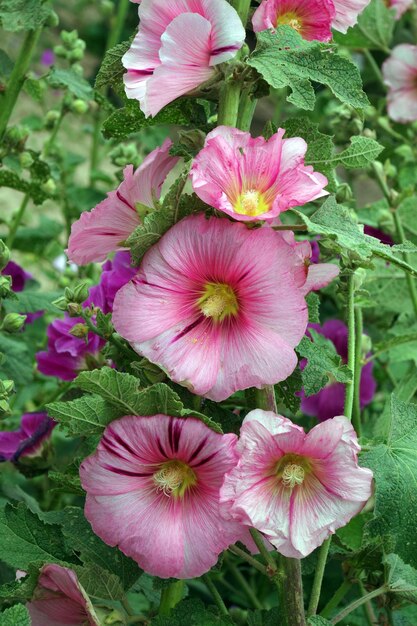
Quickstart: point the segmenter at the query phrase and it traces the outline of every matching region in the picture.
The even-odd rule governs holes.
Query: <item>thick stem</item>
[[[0,99],[0,140],[2,139],[17,99],[26,77],[26,72],[28,71],[33,53],[42,29],[28,31],[24,40],[17,59],[7,84],[6,90]]]
[[[228,77],[226,78],[220,92],[220,97],[218,115],[218,126],[222,125],[235,127],[237,123],[241,91],[241,83],[239,79],[235,77],[234,72]]]
[[[387,588],[385,585],[377,589],[354,601],[345,608],[331,620],[331,624],[335,625],[344,619],[348,615],[359,607],[373,599],[387,592]]]
[[[331,543],[331,538],[328,538],[323,544],[320,549],[312,588],[307,615],[312,616],[316,614],[320,598],[321,590],[325,567]]]
[[[19,209],[15,215],[11,224],[7,240],[6,241],[6,245],[10,250],[13,246],[14,240],[19,226],[22,220],[30,198],[29,194],[26,194],[23,199]]]
[[[169,584],[167,587],[162,590],[159,608],[159,615],[168,615],[172,609],[179,603],[183,596],[184,592],[184,580],[178,580]]]
[[[344,580],[334,594],[320,613],[321,617],[327,618],[331,615],[333,611],[340,603],[346,595],[352,586],[352,582],[348,580]]]
[[[282,571],[282,579],[279,586],[279,596],[282,620],[282,626],[306,626],[306,621],[304,609],[303,591],[301,571],[301,564],[300,560],[285,557],[281,557]]]
[[[352,373],[352,381],[346,384],[344,414],[351,421],[352,416],[354,393],[355,360],[355,322],[354,299],[354,276],[353,272],[348,275],[347,282],[347,314],[348,336],[348,359],[347,364]]]
[[[241,97],[238,114],[237,127],[241,130],[246,131],[250,131],[252,121],[256,107],[257,103],[257,98],[252,97],[249,90],[244,90]]]
[[[207,587],[211,594],[213,599],[217,606],[221,615],[228,616],[229,614],[228,610],[220,594],[211,578],[209,574],[205,574],[202,578]]]
[[[266,385],[263,389],[255,389],[255,393],[256,407],[268,411],[272,411],[277,413],[277,407],[274,386],[272,385]]]
[[[362,311],[360,307],[356,305],[354,310],[355,316],[355,364],[353,386],[354,384],[354,395],[353,406],[352,423],[358,436],[361,437],[361,418],[360,395],[360,388],[362,368],[362,344],[363,320]]]
[[[406,272],[405,275],[407,283],[410,296],[415,314],[417,317],[417,290],[415,281],[411,275]],[[405,242],[405,235],[401,220],[397,210],[395,210],[393,214],[394,216],[394,220],[397,232],[398,239],[401,244]],[[410,258],[408,253],[403,253],[403,258],[406,263],[410,264]]]

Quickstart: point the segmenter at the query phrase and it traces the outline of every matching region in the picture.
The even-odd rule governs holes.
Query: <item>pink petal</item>
[[[333,28],[339,32],[346,33],[348,29],[356,24],[358,16],[366,7],[369,4],[370,0],[333,0],[336,11],[336,16],[333,22]]]
[[[307,279],[302,289],[303,293],[307,295],[309,293],[320,289],[326,286],[335,278],[339,275],[340,269],[334,264],[320,263],[318,264],[313,264],[309,265],[308,270]]]

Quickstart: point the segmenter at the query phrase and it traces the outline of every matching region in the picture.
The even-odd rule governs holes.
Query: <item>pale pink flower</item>
[[[345,34],[347,32],[348,28],[354,26],[357,22],[358,17],[370,2],[370,0],[333,0],[336,11],[336,15],[332,25],[334,29]]]
[[[100,622],[88,597],[80,584],[74,571],[56,564],[47,564],[42,567],[33,598],[27,605],[30,614],[32,626],[57,626],[65,624],[71,626],[100,626]]]
[[[410,9],[414,2],[414,0],[390,0],[389,2],[389,6],[395,8],[396,12],[396,19],[400,19],[405,12]]]
[[[252,20],[254,31],[259,32],[268,29],[275,28],[281,25],[288,25],[297,30],[304,39],[309,40],[329,41],[332,37],[331,27],[332,21],[335,15],[335,8],[332,0],[263,0],[258,8],[255,12]]]
[[[179,158],[172,156],[168,153],[173,143],[168,138],[161,147],[157,148],[148,155],[138,169],[134,170],[132,165],[128,165],[124,170],[124,179],[117,189],[109,193],[106,199],[101,202],[89,212],[83,212],[80,218],[72,226],[67,252],[69,259],[78,265],[84,265],[91,262],[104,261],[109,253],[117,250],[126,249],[125,241],[141,222],[139,213],[144,214],[147,208],[154,209],[155,201],[160,198],[162,186],[168,174],[178,162]]]
[[[220,515],[219,494],[225,473],[233,468],[236,461],[235,448],[237,437],[233,434],[222,435],[213,431],[200,420],[190,417],[186,419],[160,415],[149,417],[127,416],[113,422],[107,427],[96,452],[82,463],[80,470],[81,483],[87,492],[85,514],[95,533],[111,546],[117,545],[122,552],[136,560],[146,572],[160,577],[191,578],[202,575],[216,563],[219,554],[242,536],[242,526],[236,522],[223,520]]]
[[[307,148],[306,142],[300,138],[282,139],[286,130],[280,129],[268,141],[262,137],[252,138],[250,134],[230,127],[220,126],[207,135],[205,146],[195,158],[191,172],[193,188],[196,194],[206,203],[241,221],[270,220],[291,207],[301,205],[328,194],[324,189],[328,182],[325,176],[314,171],[313,167],[304,165],[304,159]]]
[[[305,260],[283,236],[269,227],[252,230],[240,223],[213,217],[207,220],[203,214],[187,217],[173,227],[145,255],[138,273],[131,282],[118,292],[114,303],[113,322],[117,332],[130,342],[136,351],[164,369],[174,381],[216,401],[222,401],[238,390],[272,384],[287,378],[297,365],[294,349],[306,331],[307,319],[305,292],[317,287],[314,279],[307,287],[308,273]],[[327,283],[335,276],[333,265]]]
[[[388,114],[395,122],[405,123],[417,120],[417,46],[408,44],[402,44],[395,47],[392,51],[391,55],[384,63],[382,68],[385,84],[389,87],[388,98]]]
[[[243,422],[237,447],[239,462],[226,476],[221,492],[221,500],[234,520],[256,528],[285,556],[299,558],[307,556],[336,530],[361,511],[372,492],[372,471],[358,466],[357,457],[360,448],[353,428],[345,416],[339,416],[317,425],[307,435],[304,430],[287,419],[273,413],[257,409],[249,413]]]
[[[244,43],[245,31],[238,15],[234,8],[225,0],[143,0],[139,8],[140,25],[138,33],[130,49],[122,59],[124,67],[128,70],[124,77],[125,87],[128,98],[137,99],[146,116],[154,116],[167,104],[213,78],[215,74],[215,66],[233,58]]]

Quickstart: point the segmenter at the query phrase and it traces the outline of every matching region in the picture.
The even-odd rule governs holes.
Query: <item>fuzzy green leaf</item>
[[[301,391],[303,384],[301,370],[297,367],[291,375],[284,381],[275,385],[275,394],[278,403],[281,402],[295,415],[300,408],[301,400],[299,393]]]
[[[130,48],[132,41],[131,39],[120,43],[110,49],[106,52],[100,68],[97,74],[95,82],[95,88],[98,89],[102,87],[107,87],[114,84],[122,79],[123,73],[126,71],[122,64],[122,57]]]
[[[169,612],[171,613],[167,616],[159,616],[152,619],[151,626],[233,626],[234,623],[230,617],[224,616],[220,616],[213,612],[199,599],[185,599]]]
[[[71,401],[63,402],[56,402],[47,405],[48,414],[63,425],[69,434],[75,436],[95,434],[100,434],[109,423],[118,418],[126,414],[126,410],[121,406],[113,406],[100,396],[94,395],[87,395]]]
[[[0,622],[1,626],[31,626],[31,620],[29,612],[27,608],[22,604],[17,604],[4,611],[0,614]]]
[[[91,371],[87,371],[81,372],[75,380],[75,384],[84,391],[98,395],[104,400],[120,409],[124,415],[133,415],[137,414],[136,404],[139,390],[139,380],[132,375],[120,372],[108,367]]]
[[[384,148],[378,142],[373,139],[360,136],[353,136],[351,139],[351,145],[346,149],[340,153],[336,154],[333,158],[337,160],[337,164],[340,164],[350,169],[358,169],[366,167],[370,163],[375,160]]]
[[[371,0],[363,12],[359,15],[357,25],[349,29],[345,35],[335,32],[334,37],[336,42],[342,45],[354,48],[368,48],[387,51],[391,42],[396,21],[396,14],[395,10],[387,6],[384,0]]]
[[[106,569],[94,563],[90,563],[83,567],[78,567],[74,568],[77,574],[79,582],[83,587],[90,599],[99,599],[104,598],[114,601],[121,600],[125,595],[125,591],[118,575],[110,572]]]
[[[417,570],[409,565],[405,564],[403,560],[396,554],[389,554],[384,558],[384,562],[388,569],[388,582],[390,589],[390,591],[411,602],[417,605]]]
[[[42,0],[0,0],[0,20],[3,28],[7,31],[15,32],[33,30],[42,26],[51,14],[52,9],[49,3]]]
[[[47,77],[48,83],[54,88],[65,88],[77,98],[87,100],[92,98],[93,94],[93,90],[90,84],[83,77],[71,70],[57,68],[53,67]]]

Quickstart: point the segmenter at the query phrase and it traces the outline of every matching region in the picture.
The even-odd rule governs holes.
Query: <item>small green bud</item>
[[[337,202],[343,203],[344,202],[349,202],[353,197],[353,193],[351,187],[346,183],[342,183],[342,184],[338,186],[336,193],[336,198]]]
[[[7,131],[7,138],[11,141],[16,144],[18,143],[25,142],[28,137],[30,132],[28,128],[24,126],[17,125],[10,127]]]
[[[46,182],[41,185],[41,189],[47,194],[49,195],[53,195],[56,191],[56,185],[55,181],[51,178],[49,178]]]
[[[22,168],[27,169],[31,167],[32,164],[33,166],[34,160],[30,152],[24,151],[19,156],[19,161]]]
[[[83,67],[78,63],[74,63],[71,68],[73,72],[82,77],[84,72]]]
[[[52,128],[56,123],[60,117],[60,115],[59,111],[55,110],[51,110],[50,112],[49,110],[45,117],[45,126],[48,128]]]
[[[4,298],[9,297],[12,292],[11,285],[11,278],[10,276],[6,276],[0,275],[0,298]]]
[[[395,165],[391,163],[391,162],[388,158],[384,164],[384,170],[386,177],[392,178],[396,178],[397,176],[397,171],[398,171]]]
[[[376,139],[376,133],[375,131],[368,128],[365,128],[363,131],[363,136],[368,138],[375,139]]]
[[[70,51],[67,56],[68,60],[72,63],[74,63],[82,60],[84,56],[84,52],[81,48],[77,48],[75,49]]]
[[[12,380],[6,380],[8,379],[0,381],[0,394],[8,396],[14,391],[14,381]]]
[[[89,330],[88,332],[88,328],[85,324],[79,323],[75,324],[69,332],[73,336],[81,339],[87,337]]]
[[[1,328],[5,331],[9,333],[15,333],[19,332],[22,328],[26,320],[27,315],[21,315],[17,313],[9,313],[4,317]]]
[[[56,45],[53,49],[55,55],[60,58],[66,58],[67,56],[67,50],[64,46],[60,45]]]
[[[63,296],[59,298],[52,303],[54,306],[63,311],[66,311],[67,309],[68,304],[67,299]]]
[[[70,302],[67,306],[67,311],[70,317],[78,317],[81,315],[82,311],[82,307],[79,303]]]
[[[370,351],[371,353],[372,346],[372,342],[371,338],[367,335],[363,333],[361,340],[361,348],[362,354],[367,355]]]
[[[85,101],[80,99],[76,99],[71,103],[70,107],[72,112],[80,115],[85,114],[88,110],[88,105]]]
[[[4,399],[0,399],[0,413],[7,413],[10,411],[10,407],[8,401]]]
[[[81,283],[74,288],[73,292],[73,296],[70,300],[76,303],[81,304],[88,298],[89,292],[89,288],[87,284],[88,283]],[[65,293],[67,290],[66,288]]]
[[[59,24],[59,19],[58,15],[55,11],[51,11],[51,12],[46,21],[46,26],[53,28],[57,27]]]
[[[8,263],[10,259],[10,252],[4,241],[0,239],[0,271],[4,269]]]
[[[65,30],[61,32],[61,38],[65,46],[70,49],[73,47],[76,42],[78,38],[78,32],[77,30],[69,31],[65,31]]]
[[[366,279],[366,270],[363,268],[359,268],[355,270],[354,275],[354,287],[355,291],[359,290],[362,286],[364,282]]]
[[[73,300],[74,298],[74,291],[70,287],[66,287],[64,291],[64,295],[66,299],[68,302]]]

